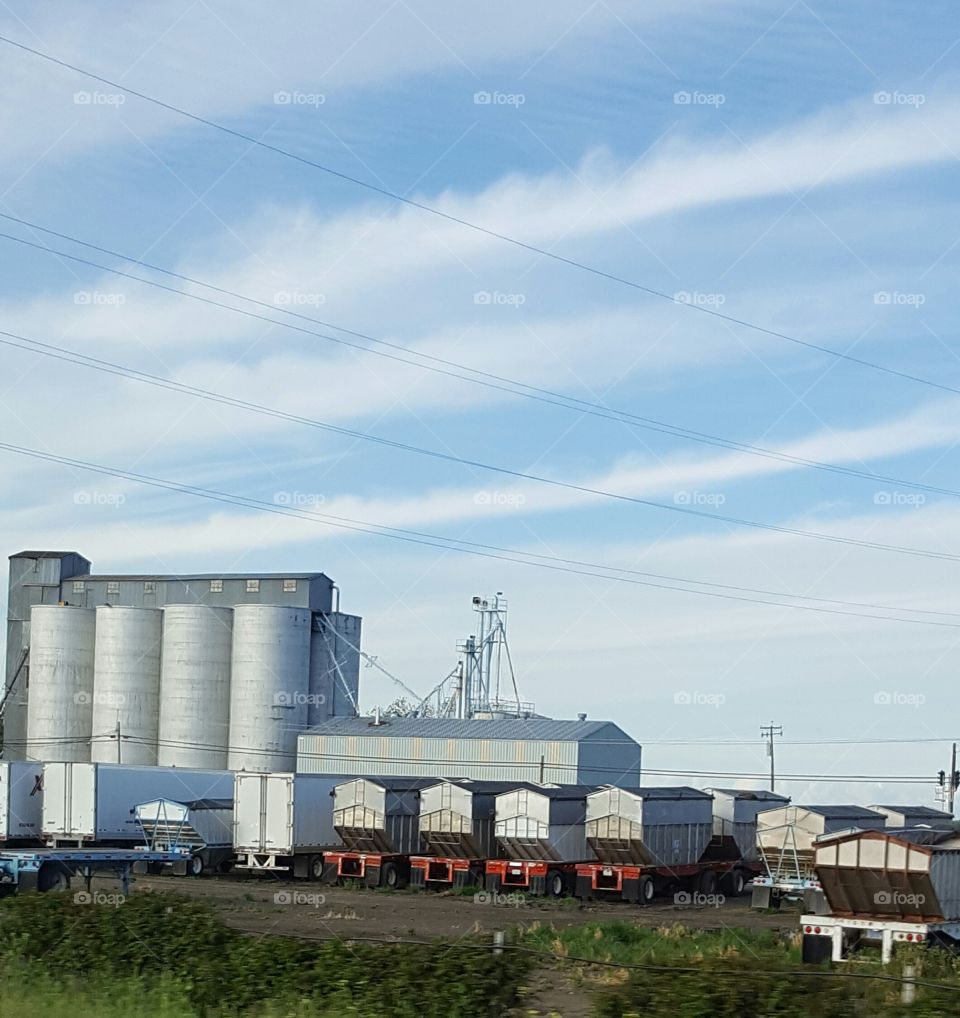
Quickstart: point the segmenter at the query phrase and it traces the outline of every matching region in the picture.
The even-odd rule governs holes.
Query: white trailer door
[[[292,774],[272,774],[266,776],[265,791],[263,838],[264,850],[282,855],[293,855],[293,796],[294,780]]]
[[[70,776],[68,797],[70,813],[67,837],[74,838],[93,838],[97,837],[96,816],[96,803],[97,765],[90,763],[73,763],[68,772]]]
[[[96,766],[91,764],[58,762],[43,764],[43,836],[63,839],[90,838],[94,836]]]
[[[237,773],[236,778],[234,848],[238,851],[261,853],[292,854],[292,817],[293,775],[286,773],[262,774],[249,774]]]

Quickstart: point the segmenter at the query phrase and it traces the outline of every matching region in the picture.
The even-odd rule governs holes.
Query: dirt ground
[[[726,900],[721,907],[678,906],[671,902],[661,902],[642,908],[614,902],[583,905],[571,898],[558,901],[509,896],[499,903],[446,893],[374,890],[330,887],[315,883],[245,876],[215,877],[196,879],[168,876],[136,877],[130,893],[167,889],[212,903],[226,924],[248,935],[281,935],[315,939],[343,938],[397,940],[451,939],[538,924],[566,927],[596,921],[622,920],[653,927],[681,924],[700,929],[742,928],[793,931],[797,924],[797,913],[759,914],[749,909],[749,897]],[[591,1013],[592,993],[568,974],[544,967],[534,975],[523,1009],[524,1015],[559,1015],[568,1018],[587,1018]]]
[[[385,940],[451,938],[540,923],[566,927],[594,921],[624,920],[647,926],[667,926],[679,923],[698,929],[740,928],[793,930],[797,926],[794,914],[759,914],[750,910],[748,897],[727,900],[721,907],[697,907],[658,902],[643,908],[616,902],[583,905],[572,899],[550,900],[504,895],[499,903],[456,894],[329,887],[315,883],[255,877],[180,878],[166,875],[157,877],[137,876],[131,890],[170,890],[212,902],[226,923],[244,932],[318,938],[377,938]]]

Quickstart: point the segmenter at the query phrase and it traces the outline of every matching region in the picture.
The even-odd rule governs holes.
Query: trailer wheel
[[[312,881],[319,881],[323,878],[324,872],[324,863],[322,854],[315,854],[309,858],[307,867],[308,879]]]
[[[192,877],[199,877],[205,872],[205,863],[202,854],[196,852],[188,860],[186,866],[186,875]]]
[[[383,864],[381,875],[381,885],[390,889],[401,889],[405,887],[407,883],[400,868],[396,863],[389,861]]]
[[[58,865],[51,863],[45,863],[40,867],[37,878],[37,892],[66,891],[70,886],[70,875]]]
[[[653,878],[648,875],[640,877],[638,888],[638,900],[640,905],[647,905],[651,903],[654,897],[655,889]]]
[[[732,897],[738,897],[743,895],[746,883],[744,875],[741,870],[735,869],[725,875],[722,882],[725,893]]]
[[[564,896],[566,892],[566,884],[563,873],[557,870],[549,870],[546,879],[546,897],[559,898]]]
[[[716,893],[717,885],[717,875],[714,870],[707,869],[700,873],[696,881],[696,887],[697,893],[704,895],[712,895]]]

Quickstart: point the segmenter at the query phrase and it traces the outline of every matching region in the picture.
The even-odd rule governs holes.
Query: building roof
[[[79,574],[68,577],[66,582],[71,582],[75,580],[93,582],[111,581],[132,582],[147,581],[164,582],[205,581],[214,579],[243,581],[249,579],[275,580],[290,579],[330,579],[322,572],[296,572],[274,573],[249,572],[243,573],[177,574]],[[23,553],[27,557],[31,557],[28,553]]]
[[[764,789],[744,789],[711,787],[705,790],[711,793],[718,793],[730,796],[742,801],[771,801],[786,804],[790,802],[789,797]]]
[[[922,805],[875,805],[870,807],[872,810],[888,810],[915,818],[922,818],[952,820],[953,815],[944,811]]]
[[[846,804],[842,805],[812,805],[802,804],[796,806],[797,809],[804,810],[830,818],[841,819],[884,819],[883,815],[864,807]]]
[[[641,798],[651,800],[712,799],[710,792],[697,789],[690,786],[614,786],[631,793]]]
[[[637,744],[613,722],[545,719],[541,718],[518,718],[485,720],[446,718],[394,718],[383,718],[379,726],[374,723],[373,718],[345,718],[333,719],[307,730],[304,735],[354,736],[366,735],[408,738],[412,737],[427,738],[566,741],[577,742],[604,732],[612,742],[619,744]]]
[[[84,559],[86,557],[75,551],[35,550],[26,550],[8,556],[9,559],[22,558],[62,558],[72,556]]]

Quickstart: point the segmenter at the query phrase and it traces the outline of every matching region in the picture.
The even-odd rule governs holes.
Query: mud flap
[[[626,901],[635,904],[640,902],[640,879],[628,879],[624,878],[622,882],[622,898]]]
[[[588,901],[592,899],[593,893],[592,881],[589,876],[577,874],[576,879],[576,897],[583,901]]]
[[[832,937],[810,934],[804,934],[802,938],[802,962],[806,964],[814,964],[818,965],[831,960],[832,956]]]
[[[754,886],[751,893],[751,908],[758,909],[776,908],[779,902],[773,898],[773,889],[765,886],[758,887]]]

